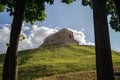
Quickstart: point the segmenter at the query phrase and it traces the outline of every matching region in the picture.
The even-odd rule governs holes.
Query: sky
[[[82,6],[80,0],[78,0],[75,2],[69,5],[63,4],[65,3],[60,3],[60,1],[59,0],[55,0],[55,1],[54,5],[52,5],[46,4],[46,10],[47,18],[42,22],[35,22],[35,24],[33,25],[28,24],[30,23],[23,22],[22,32],[21,33],[26,37],[25,40],[19,42],[19,50],[21,50],[35,48],[39,47],[43,42],[44,38],[45,38],[50,35],[60,30],[61,29],[66,28],[72,31],[73,31],[75,39],[80,42],[79,43],[79,44],[84,45],[94,45],[94,38],[93,17],[92,8],[91,10],[88,6],[86,7]],[[0,13],[0,53],[5,53],[6,49],[7,48],[6,43],[9,43],[9,38],[10,30],[12,19],[6,11],[2,13]],[[112,30],[110,26],[109,27],[110,36],[111,46],[112,50],[120,51],[120,41],[119,43],[120,37],[120,33],[113,30]]]

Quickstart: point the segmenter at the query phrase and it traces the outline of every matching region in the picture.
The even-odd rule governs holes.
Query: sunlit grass
[[[96,69],[95,64],[95,53],[94,46],[80,46],[62,45],[53,45],[49,46],[43,46],[35,49],[20,51],[19,54],[18,60],[19,76],[18,74],[19,80],[31,80],[36,78],[45,77],[56,75],[58,75],[73,72],[83,71],[94,70]],[[120,66],[120,54],[116,53],[118,52],[113,51],[113,60],[114,66]],[[3,55],[1,55],[0,58],[0,64],[2,67],[3,59]],[[1,76],[1,71],[0,74]]]

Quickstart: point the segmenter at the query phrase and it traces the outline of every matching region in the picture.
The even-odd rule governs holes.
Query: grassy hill
[[[51,46],[43,46],[35,49],[20,51],[19,54],[18,60],[19,76],[19,80],[32,80],[37,78],[48,77],[50,76],[63,74],[68,73],[74,73],[80,71],[89,71],[94,70],[96,69],[95,62],[95,54],[94,47],[92,46],[80,46],[62,45],[53,45]],[[120,54],[117,52],[113,51],[112,53],[114,65],[114,67],[119,67],[120,65]],[[0,78],[1,80],[2,71],[2,67],[3,63],[4,55],[0,55]],[[120,68],[119,69],[116,70],[119,70]],[[51,80],[53,80],[52,78]],[[61,80],[63,80],[62,78]]]

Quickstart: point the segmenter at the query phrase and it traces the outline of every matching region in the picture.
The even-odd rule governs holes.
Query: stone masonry
[[[64,28],[64,29],[61,30],[51,35],[44,39],[44,41],[42,45],[46,45],[57,44],[69,44],[78,45],[79,44],[78,41],[77,42],[74,38],[73,32],[69,30]]]

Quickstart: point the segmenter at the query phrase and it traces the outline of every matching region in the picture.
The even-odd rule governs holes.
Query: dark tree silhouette
[[[106,13],[108,16],[109,14],[111,18],[110,19],[109,23],[112,29],[114,29],[116,31],[120,32],[120,6],[119,8],[120,4],[120,0],[106,0],[106,9],[107,7]],[[85,6],[89,6],[88,5],[92,8],[93,8],[92,4],[92,0],[82,0],[82,4]]]
[[[96,53],[96,60],[97,72],[98,80],[114,80],[113,71],[112,63],[111,52],[110,43],[108,30],[107,17],[105,16],[110,15],[111,15],[111,18],[109,23],[110,23],[112,29],[114,29],[116,31],[120,31],[120,6],[119,8],[120,4],[120,1],[118,0],[91,0],[93,1],[89,0],[82,0],[82,4],[85,6],[89,5],[93,10],[94,16],[94,27],[95,37]]]
[[[0,12],[3,12],[5,8],[5,5],[0,4]]]
[[[17,0],[15,1],[16,5],[15,3],[15,7],[14,11],[15,9],[14,18],[13,19],[11,32],[10,37],[10,44],[9,42],[10,46],[9,45],[6,53],[4,64],[3,69],[3,71],[2,80],[17,80],[17,71],[18,73],[17,66],[17,61],[18,51],[17,53],[18,48],[19,38],[21,30],[21,26],[24,18],[25,6],[25,0]]]
[[[106,0],[92,0],[93,2],[93,8],[94,24],[95,40],[96,56],[96,60],[97,76],[97,80],[114,80],[113,67],[111,54],[111,50],[109,37],[109,33],[107,20],[106,9]]]
[[[119,23],[120,21],[120,0],[114,0],[114,1],[117,11],[119,18]]]
[[[10,12],[11,17],[12,15],[14,16],[11,28],[10,40],[5,57],[3,69],[2,80],[17,80],[17,73],[18,75],[17,64],[18,48],[20,34],[22,26],[22,23],[24,19],[26,22],[30,22],[32,24],[36,21],[42,21],[47,17],[45,13],[45,4],[46,2],[50,4],[53,4],[54,0],[2,0],[2,1],[0,0],[0,6],[1,6],[4,8],[0,8],[0,11],[4,11],[2,10],[5,8],[4,5],[7,5],[7,11]],[[61,0],[61,2],[63,2],[67,4],[69,4],[73,2],[74,1],[76,0]]]

